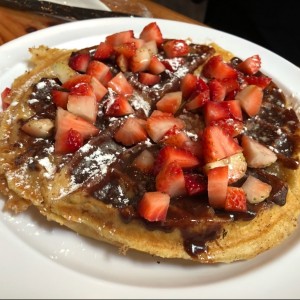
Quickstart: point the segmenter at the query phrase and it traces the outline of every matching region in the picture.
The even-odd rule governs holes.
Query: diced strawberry
[[[157,75],[145,72],[140,72],[138,75],[138,79],[141,83],[145,85],[152,86],[160,82],[161,78],[159,75]]]
[[[127,58],[129,58],[135,55],[137,49],[135,43],[133,42],[127,42],[118,45],[114,47],[115,52],[118,54],[122,54]]]
[[[244,123],[241,121],[232,118],[229,118],[225,119],[220,119],[212,121],[207,125],[221,127],[223,130],[231,136],[234,137],[242,133],[244,129]]]
[[[173,58],[165,58],[160,61],[165,65],[165,68],[171,72],[176,72],[180,67],[184,65],[185,61],[186,60],[182,57],[177,57]]]
[[[151,222],[154,222],[165,221],[167,214],[169,206],[170,201],[170,197],[168,194],[156,191],[157,192],[146,192],[141,200],[138,205],[138,211],[141,216],[147,220]]]
[[[156,104],[157,109],[161,111],[170,113],[175,114],[180,107],[182,100],[182,93],[181,91],[178,91],[174,92],[170,92],[165,94]]]
[[[251,85],[255,85],[261,87],[263,89],[267,87],[270,83],[272,80],[272,79],[266,76],[254,76],[248,75],[250,76],[245,76],[244,79],[247,83],[247,84]]]
[[[137,72],[142,72],[148,69],[152,56],[148,49],[147,48],[143,46],[136,51],[135,55],[131,57],[130,66],[131,71],[136,73]]]
[[[67,110],[72,113],[83,118],[92,123],[96,121],[98,110],[97,101],[95,95],[82,95],[74,94],[70,93],[68,97]]]
[[[126,30],[128,31],[124,31],[116,33],[115,33],[106,37],[105,42],[115,47],[116,46],[126,43],[130,42],[133,37],[134,39],[134,34],[133,30]]]
[[[200,92],[193,95],[192,93],[192,95],[186,104],[185,107],[189,111],[198,109],[204,106],[210,99],[210,97],[209,90],[201,92]]]
[[[158,46],[160,46],[161,45],[163,41],[163,37],[160,29],[156,22],[151,22],[143,28],[142,32],[140,34],[140,38],[146,41],[147,42],[153,40],[155,41]]]
[[[218,102],[208,101],[204,106],[203,108],[205,124],[208,126],[210,124],[214,121],[215,121],[232,118],[227,102]]]
[[[232,118],[237,119],[235,120],[243,121],[243,116],[241,106],[239,101],[237,100],[226,100],[228,101],[224,101],[224,105],[227,105]]]
[[[207,78],[215,78],[219,80],[221,80],[225,78],[237,78],[237,71],[232,67],[228,64],[224,62],[220,54],[212,57],[207,61],[202,70],[202,74]]]
[[[245,174],[247,169],[247,164],[244,156],[243,153],[238,153],[223,159],[214,162],[208,163],[203,167],[204,172],[206,173],[211,169],[218,167],[228,166],[228,183],[231,184],[237,181],[242,178]]]
[[[252,75],[258,72],[261,67],[261,59],[259,55],[252,55],[254,56],[248,57],[248,58],[237,65],[237,69],[245,73],[245,74]]]
[[[120,54],[116,57],[115,61],[117,65],[123,73],[128,72],[129,68],[129,59],[122,54]]]
[[[104,77],[104,78],[101,79],[101,84],[102,82],[103,86],[107,88],[108,86],[108,82],[114,77],[112,72],[113,71],[109,70]]]
[[[111,44],[104,42],[100,42],[100,43],[97,48],[94,54],[94,59],[99,60],[104,60],[108,59],[113,55],[114,51],[113,46]]]
[[[271,192],[272,188],[272,186],[266,183],[251,175],[249,175],[244,183],[243,182],[242,188],[245,192],[247,201],[253,204],[256,204],[261,202],[268,198]]]
[[[164,43],[163,48],[168,58],[172,58],[185,56],[190,53],[190,49],[188,44],[183,40],[179,40],[175,39],[176,40],[170,40]]]
[[[128,42],[134,43],[136,48],[137,49],[143,46],[144,46],[145,42],[145,40],[138,38],[131,38]]]
[[[58,107],[57,111],[56,120],[56,124],[55,147],[55,152],[62,154],[69,152],[69,143],[66,139],[68,138],[68,133],[71,129],[77,132],[82,136],[83,140],[89,138],[98,134],[99,129],[93,125],[89,122],[80,117],[73,114],[59,107]]]
[[[82,83],[88,84],[91,86],[94,93],[98,102],[100,102],[105,94],[107,93],[107,89],[106,88],[97,78],[87,74],[82,74],[84,75],[78,75],[74,76],[67,81],[62,85],[62,89],[63,88],[70,90],[79,85],[84,84]]]
[[[121,95],[127,96],[131,96],[133,93],[133,89],[132,85],[128,82],[126,78],[122,72],[119,72],[118,74],[111,79],[108,83],[108,87],[109,87],[117,93]]]
[[[152,41],[145,42],[143,46],[144,47],[147,49],[148,49],[149,53],[150,53],[151,57],[157,55],[158,53],[158,48],[156,42],[154,40],[150,40]]]
[[[203,175],[199,174],[186,174],[184,175],[185,179],[185,184],[186,190],[188,195],[196,195],[201,194],[207,191],[207,181],[205,177]]]
[[[236,94],[235,99],[239,101],[242,108],[250,117],[255,116],[260,110],[263,98],[263,89],[255,85],[248,85],[243,89],[239,92]]]
[[[193,142],[191,140],[185,132],[177,130],[169,130],[165,135],[162,141],[163,144],[173,146],[180,148],[183,148],[188,147],[189,143]]]
[[[148,69],[151,73],[156,75],[160,74],[165,71],[166,68],[164,64],[159,60],[157,56],[152,56],[149,64]]]
[[[202,137],[202,144],[204,159],[206,163],[216,161],[230,156],[243,151],[243,148],[239,146],[239,144],[221,128],[216,126],[209,126],[204,129]]]
[[[96,78],[92,76],[90,83],[91,86],[96,97],[96,99],[99,103],[101,101],[108,91],[106,87]]]
[[[153,169],[155,159],[153,155],[149,150],[145,149],[134,159],[132,165],[139,169],[141,171],[145,173],[151,173]]]
[[[168,117],[172,117],[174,116],[170,113],[163,112],[159,110],[153,110],[153,111],[150,116],[151,117],[163,116]],[[171,129],[173,129],[172,127]]]
[[[166,193],[172,197],[180,196],[186,194],[185,184],[185,180],[183,172],[177,161],[173,161],[163,167],[156,177],[156,190],[161,192]]]
[[[226,95],[226,88],[220,81],[216,79],[213,79],[209,81],[208,84],[210,91],[210,99],[213,101],[220,102],[224,100]]]
[[[147,140],[147,133],[143,126],[140,123],[138,118],[129,118],[125,120],[125,121],[121,126],[116,132],[114,135],[115,141],[119,142],[125,146],[131,146],[143,141]]]
[[[93,91],[92,87],[89,83],[83,82],[77,84],[76,85],[71,87],[70,90],[69,95],[73,95],[88,96],[95,96],[94,92]]]
[[[87,69],[86,74],[90,75],[96,78],[97,78],[101,83],[104,77],[105,79],[106,74],[109,72],[110,68],[105,64],[101,62],[96,60],[92,60],[88,65]]]
[[[52,100],[57,107],[61,107],[65,109],[67,108],[67,104],[68,100],[69,92],[65,90],[59,89],[52,89],[51,92]]]
[[[238,78],[225,78],[218,81],[225,87],[226,92],[226,96],[230,93],[234,91],[238,91],[240,88],[240,84],[237,79]]]
[[[151,117],[147,119],[147,122],[146,129],[151,139],[155,142],[157,142],[162,139],[166,132],[170,129],[176,126],[179,130],[184,128],[185,127],[185,123],[181,120],[172,116],[151,116]]]
[[[197,82],[198,80],[195,74],[187,73],[183,78],[181,82],[181,87],[180,87],[183,94],[183,98],[187,100],[196,89],[197,87]]]
[[[68,80],[62,85],[62,88],[69,90],[79,84],[86,83],[90,83],[91,81],[92,76],[91,75],[83,74],[79,74],[81,75],[76,75],[72,77]]]
[[[226,197],[228,184],[228,166],[221,166],[208,170],[207,174],[207,178],[208,182],[207,185],[208,193],[208,197],[209,203],[212,207],[217,208],[224,208],[225,204]]]
[[[73,53],[72,53],[69,59],[69,66],[74,70],[83,73],[87,72],[86,71],[91,58],[90,53],[88,52],[80,53],[82,52],[75,52]]]
[[[229,211],[242,212],[246,212],[247,210],[246,194],[242,188],[234,187],[229,186],[227,189],[227,193],[225,203],[225,210]]]
[[[63,151],[61,150],[60,149],[60,153],[64,152],[65,153],[72,153],[77,151],[83,144],[83,138],[81,134],[78,131],[74,130],[71,128],[70,130],[66,132],[66,135],[64,141],[64,147],[65,147]],[[57,153],[57,148],[56,151]]]
[[[169,146],[164,146],[159,152],[155,160],[154,167],[154,174],[157,174],[165,165],[170,163],[176,161],[181,168],[191,168],[195,167],[199,165],[199,161],[197,157],[195,156],[190,152],[186,150]]]
[[[107,103],[106,107],[105,108],[105,115],[110,116],[118,117],[123,116],[134,113],[134,111],[127,99],[127,98],[122,95],[114,95]]]
[[[277,158],[276,154],[266,147],[250,137],[245,135],[242,136],[241,144],[243,148],[243,152],[247,162],[248,166],[254,168],[264,168],[271,165],[272,164],[277,160]]]
[[[1,92],[2,107],[3,111],[6,110],[9,106],[10,105],[9,96],[11,92],[11,89],[7,87]]]

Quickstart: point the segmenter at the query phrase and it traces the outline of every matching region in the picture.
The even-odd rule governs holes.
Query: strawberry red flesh
[[[168,194],[156,191],[157,192],[146,192],[143,197],[139,203],[138,207],[138,211],[141,216],[147,220],[151,222],[165,221],[167,214],[170,202],[170,197]]]
[[[229,186],[227,189],[227,193],[225,203],[225,210],[229,211],[242,212],[246,212],[247,210],[247,204],[245,191],[242,188],[234,187]]]
[[[205,177],[203,175],[199,174],[186,174],[184,175],[185,179],[185,184],[186,190],[188,195],[193,196],[191,195],[196,195],[201,194],[207,191],[207,181]]]

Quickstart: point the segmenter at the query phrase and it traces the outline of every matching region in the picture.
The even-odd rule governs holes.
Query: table
[[[34,31],[58,24],[63,23],[64,21],[28,12],[14,10],[2,7],[0,7],[0,45],[19,37]],[[143,4],[150,12],[154,18],[159,18],[179,21],[201,25],[205,25],[195,20],[161,5],[153,2],[149,0],[134,0],[130,2],[134,2]]]

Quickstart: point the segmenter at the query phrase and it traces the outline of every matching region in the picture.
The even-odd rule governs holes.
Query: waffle
[[[189,93],[183,87],[184,78],[189,74],[203,78],[210,90],[209,97],[214,97],[211,77],[209,65],[210,58],[222,56],[224,64],[236,72],[240,91],[250,85],[259,85],[257,78],[269,79],[258,71],[253,75],[243,68],[242,61],[215,45],[200,45],[180,40],[155,40],[159,52],[154,55],[163,62],[164,70],[156,74],[148,65],[147,70],[134,55],[129,53],[140,39],[115,44],[120,36],[112,34],[104,42],[111,45],[113,50],[103,58],[98,45],[87,49],[77,50],[54,49],[43,46],[30,49],[33,68],[15,80],[8,95],[2,100],[10,105],[1,115],[0,144],[0,188],[6,199],[5,208],[19,214],[32,205],[50,221],[54,221],[82,235],[115,245],[124,254],[130,249],[165,258],[179,258],[202,263],[226,263],[254,258],[259,254],[280,244],[294,232],[300,212],[299,167],[299,121],[293,109],[287,106],[285,95],[270,79],[263,87],[263,99],[258,113],[250,117],[247,108],[243,109],[242,126],[237,128],[233,138],[226,132],[225,136],[236,142],[237,152],[222,159],[212,160],[209,151],[203,150],[208,135],[206,127],[220,128],[225,123],[207,124],[206,104],[199,104],[199,98],[195,102],[195,91]],[[89,57],[89,61],[100,61],[109,67],[110,77],[100,81],[104,91],[101,100],[96,99],[97,114],[85,114],[85,107],[79,110],[70,104],[61,104],[52,91],[70,92],[70,79],[88,74],[85,57]],[[226,207],[213,204],[210,200],[210,170],[223,167],[231,169],[228,187],[241,191],[248,177],[255,177],[272,188],[261,201],[247,201],[243,207],[232,204],[227,192]],[[273,153],[276,159],[267,165],[253,166],[245,162],[246,152],[241,148],[243,136],[248,136]],[[74,117],[92,125],[86,138],[78,134],[80,128],[62,140],[58,136],[61,131],[63,120],[75,115],[74,110],[79,115]],[[157,192],[156,196],[169,199],[168,211],[152,214],[143,197]],[[157,104],[164,96],[181,91],[184,99],[174,113]],[[138,128],[137,140],[128,142],[127,133],[117,134],[128,120],[139,120],[129,129],[133,132]],[[179,52],[165,54],[171,49],[165,44],[175,41],[188,46],[188,53],[181,47]],[[171,149],[181,157],[165,164],[162,152]],[[142,153],[148,153],[154,162],[150,167],[136,163]],[[129,96],[118,87],[120,73],[132,89]],[[225,99],[207,101],[218,103],[239,98],[235,89],[229,92],[227,87]],[[117,101],[121,93],[129,111],[119,111],[126,106],[122,103],[112,109],[112,100]],[[147,53],[153,51],[152,35],[149,43],[146,33],[140,37],[147,43]],[[150,83],[154,76],[139,77],[140,72],[159,76],[159,83]],[[77,91],[73,95],[91,97],[91,92],[85,91],[83,95]],[[179,135],[186,142],[181,146],[177,145]],[[164,120],[162,127],[159,122],[152,126],[152,118],[157,121]],[[164,176],[173,178],[176,186],[172,185]],[[202,179],[189,185],[187,181],[195,178]],[[37,126],[33,121],[46,120]],[[185,178],[184,189],[178,187]],[[78,85],[87,83],[88,76]],[[234,156],[242,162],[235,163]],[[140,131],[147,133],[141,138]],[[197,93],[201,90],[198,82]]]

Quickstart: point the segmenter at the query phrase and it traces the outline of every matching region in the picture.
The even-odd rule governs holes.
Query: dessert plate
[[[15,298],[107,298],[153,298],[182,298],[186,299],[199,298],[226,298],[230,299],[241,298],[297,298],[300,293],[298,278],[300,274],[300,228],[287,240],[279,246],[251,260],[229,264],[203,265],[177,260],[166,260],[131,251],[125,256],[119,254],[117,248],[103,243],[79,236],[73,232],[52,222],[48,222],[33,209],[16,216],[3,211],[4,199],[0,198],[0,278],[1,296],[6,299]],[[15,40],[0,47],[0,91],[11,84],[15,77],[22,74],[29,67],[27,61],[29,57],[28,48],[43,44],[51,47],[68,48],[82,48],[97,44],[111,33],[132,29],[137,36],[144,26],[153,21],[157,22],[162,31],[163,36],[167,38],[189,38],[198,43],[214,42],[243,59],[258,53],[262,59],[262,72],[271,77],[285,92],[300,115],[300,69],[288,61],[264,48],[230,34],[205,27],[173,21],[145,18],[110,18],[73,22],[41,30]]]

